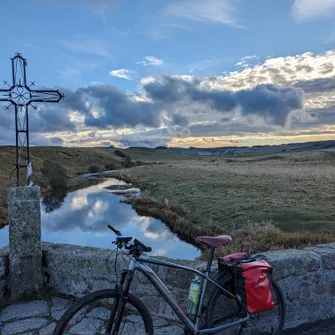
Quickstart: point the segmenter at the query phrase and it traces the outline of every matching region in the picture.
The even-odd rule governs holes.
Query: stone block
[[[307,248],[305,250],[316,254],[321,256],[323,265],[325,269],[335,269],[335,243],[331,243],[329,244],[325,244],[319,245],[315,247]]]
[[[9,280],[9,284],[12,297],[32,294],[42,286],[42,260],[41,237],[41,224],[40,201],[40,191],[39,187],[21,187],[17,188],[12,188],[8,190],[8,206],[9,228],[9,248],[10,252],[9,259],[10,276]]]
[[[274,272],[274,277],[277,281],[286,278],[290,276],[298,276],[304,273],[316,271],[320,270],[322,266],[321,260],[319,256],[310,252],[302,250],[295,250],[290,249],[288,250],[283,250],[264,253],[269,259],[269,263],[273,266]]]

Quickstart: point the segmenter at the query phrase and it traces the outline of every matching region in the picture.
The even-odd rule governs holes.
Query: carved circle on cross
[[[11,89],[10,94],[11,100],[18,105],[24,105],[28,104],[31,98],[31,93],[29,89],[28,89],[24,86],[16,86]]]

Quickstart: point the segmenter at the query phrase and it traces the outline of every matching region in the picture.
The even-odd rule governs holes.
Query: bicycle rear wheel
[[[115,306],[120,296],[117,290],[102,290],[87,295],[75,302],[64,314],[59,321],[54,331],[53,335],[71,334],[72,335],[95,335],[106,334],[129,335],[139,334],[140,335],[153,335],[154,333],[151,315],[143,303],[137,298],[131,294],[128,296],[118,332],[109,331],[110,320],[114,320],[115,314]]]
[[[272,291],[275,307],[271,310],[260,313],[252,314],[252,319],[245,324],[233,327],[222,332],[222,334],[229,334],[233,335],[238,334],[267,335],[278,335],[282,332],[285,320],[285,304],[283,295],[277,283],[272,278]],[[240,319],[240,308],[236,300],[230,298],[223,294],[221,290],[217,288],[215,288],[208,302],[206,314],[205,318],[206,322],[206,328],[210,328],[234,321]],[[225,288],[234,287],[233,278],[231,274],[223,276],[219,280],[220,285]]]

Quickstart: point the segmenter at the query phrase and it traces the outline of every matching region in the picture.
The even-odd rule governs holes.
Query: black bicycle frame
[[[235,299],[241,308],[245,311],[245,307],[241,303],[239,297],[231,293],[209,277],[210,270],[214,253],[214,248],[211,248],[210,252],[210,256],[205,273],[203,273],[195,269],[166,261],[141,256],[137,259],[131,258],[127,272],[131,274],[128,281],[126,279],[126,290],[128,291],[131,283],[134,272],[138,269],[145,276],[162,296],[185,326],[196,335],[217,332],[244,323],[250,319],[250,315],[246,312],[247,316],[238,320],[212,328],[203,329],[199,329],[202,307],[205,295],[207,284],[208,281],[216,287],[217,287],[221,290],[223,294],[232,299]],[[152,264],[179,269],[186,271],[193,272],[204,279],[201,290],[201,293],[196,314],[195,323],[191,320],[183,308],[153,270],[148,266],[143,263]],[[127,297],[128,292],[124,292]]]

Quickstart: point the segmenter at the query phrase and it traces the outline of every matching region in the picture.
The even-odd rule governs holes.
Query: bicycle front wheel
[[[72,335],[98,335],[103,334],[132,335],[137,334],[142,335],[153,335],[154,333],[151,315],[145,305],[138,298],[131,294],[128,296],[124,311],[118,331],[114,330],[112,324],[114,320],[116,307],[120,296],[118,290],[102,290],[87,295],[76,301],[64,314],[59,321],[54,331],[53,335],[71,334]]]
[[[283,295],[277,283],[272,278],[272,283],[271,288],[275,306],[273,309],[260,313],[252,314],[252,319],[245,324],[230,328],[222,332],[224,335],[228,334],[232,335],[239,334],[266,335],[278,335],[282,332],[285,320],[285,304]],[[211,328],[231,322],[236,321],[240,318],[240,308],[236,300],[230,298],[223,294],[220,289],[216,288],[209,299],[205,318],[206,320],[206,328]],[[234,287],[233,279],[232,275],[225,275],[219,281],[221,286],[228,290]]]

